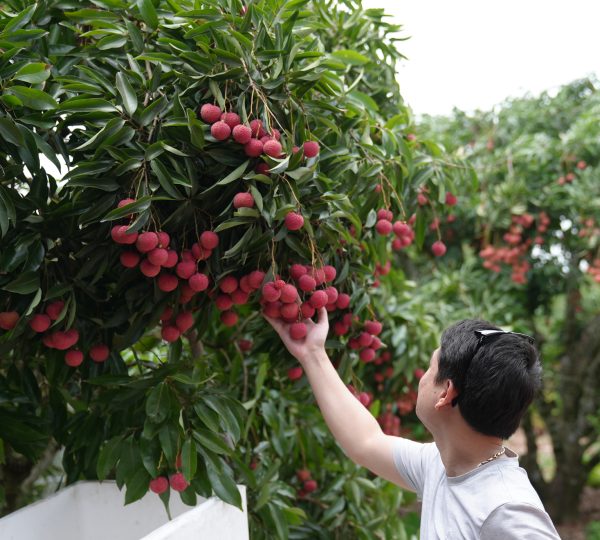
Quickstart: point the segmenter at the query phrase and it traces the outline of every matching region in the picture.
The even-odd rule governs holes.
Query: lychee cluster
[[[381,322],[374,320],[366,320],[363,325],[363,329],[358,336],[350,339],[348,343],[349,348],[353,350],[359,350],[359,357],[362,362],[367,363],[371,362],[375,359],[376,351],[384,346],[378,336],[381,332],[383,327]]]
[[[239,115],[234,112],[223,112],[217,105],[206,103],[200,107],[200,116],[203,121],[211,125],[211,135],[218,141],[225,141],[231,137],[235,142],[243,145],[245,154],[249,157],[256,158],[264,154],[272,158],[285,158],[281,141],[281,133],[273,127],[268,133],[262,121],[254,118],[248,125],[243,124]],[[305,141],[303,145],[303,153],[306,158],[312,158],[317,156],[320,150],[319,145],[316,141]],[[299,148],[295,147],[291,150],[295,153]]]
[[[160,476],[151,480],[149,483],[149,489],[156,494],[161,494],[167,491],[170,486],[174,491],[181,492],[185,490],[189,485],[184,476],[181,472],[177,472],[168,477],[164,476]]]
[[[575,172],[584,170],[587,168],[587,164],[584,160],[580,160],[575,164],[576,171],[571,171],[561,176],[557,180],[557,184],[562,185],[572,183],[576,178]]]
[[[296,476],[300,483],[302,487],[298,491],[298,497],[302,498],[318,489],[318,484],[316,480],[312,479],[311,472],[305,468],[300,470],[296,471]]]
[[[397,415],[392,412],[392,405],[387,403],[386,409],[377,419],[383,431],[387,435],[400,436],[400,419]]]
[[[581,238],[586,238],[586,237],[590,238],[600,236],[600,228],[592,217],[582,220],[582,225],[578,232],[578,236]]]
[[[226,326],[235,326],[238,321],[238,315],[233,308],[248,303],[251,294],[261,288],[266,273],[259,270],[255,270],[246,275],[241,276],[239,279],[233,275],[229,275],[223,278],[219,283],[218,290],[213,296],[216,307],[221,312],[220,317],[222,323]]]

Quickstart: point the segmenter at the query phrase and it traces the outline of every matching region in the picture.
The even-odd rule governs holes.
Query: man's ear
[[[458,392],[452,380],[448,379],[443,383],[443,390],[439,396],[438,400],[435,405],[435,409],[439,410],[445,407],[452,407],[452,403],[458,396]]]

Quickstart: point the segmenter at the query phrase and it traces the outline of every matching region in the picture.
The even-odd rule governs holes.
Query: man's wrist
[[[307,349],[306,351],[299,360],[302,364],[314,364],[319,363],[325,361],[329,361],[327,354],[324,347],[317,347],[315,348]]]

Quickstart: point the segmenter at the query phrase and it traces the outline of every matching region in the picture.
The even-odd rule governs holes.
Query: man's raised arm
[[[394,463],[392,446],[395,438],[384,434],[375,418],[352,394],[342,381],[327,355],[324,347],[329,327],[326,308],[321,308],[318,312],[318,323],[309,320],[305,321],[307,328],[307,336],[301,340],[294,340],[290,337],[287,323],[264,316],[277,332],[288,350],[302,365],[325,420],[333,435],[350,459],[380,476],[406,489],[414,490],[399,473]]]

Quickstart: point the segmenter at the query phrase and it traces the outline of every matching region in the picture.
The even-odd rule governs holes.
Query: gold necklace
[[[493,456],[481,462],[476,466],[479,467],[483,465],[496,459],[502,455],[505,454],[506,448],[503,446],[501,450],[493,455]]]

